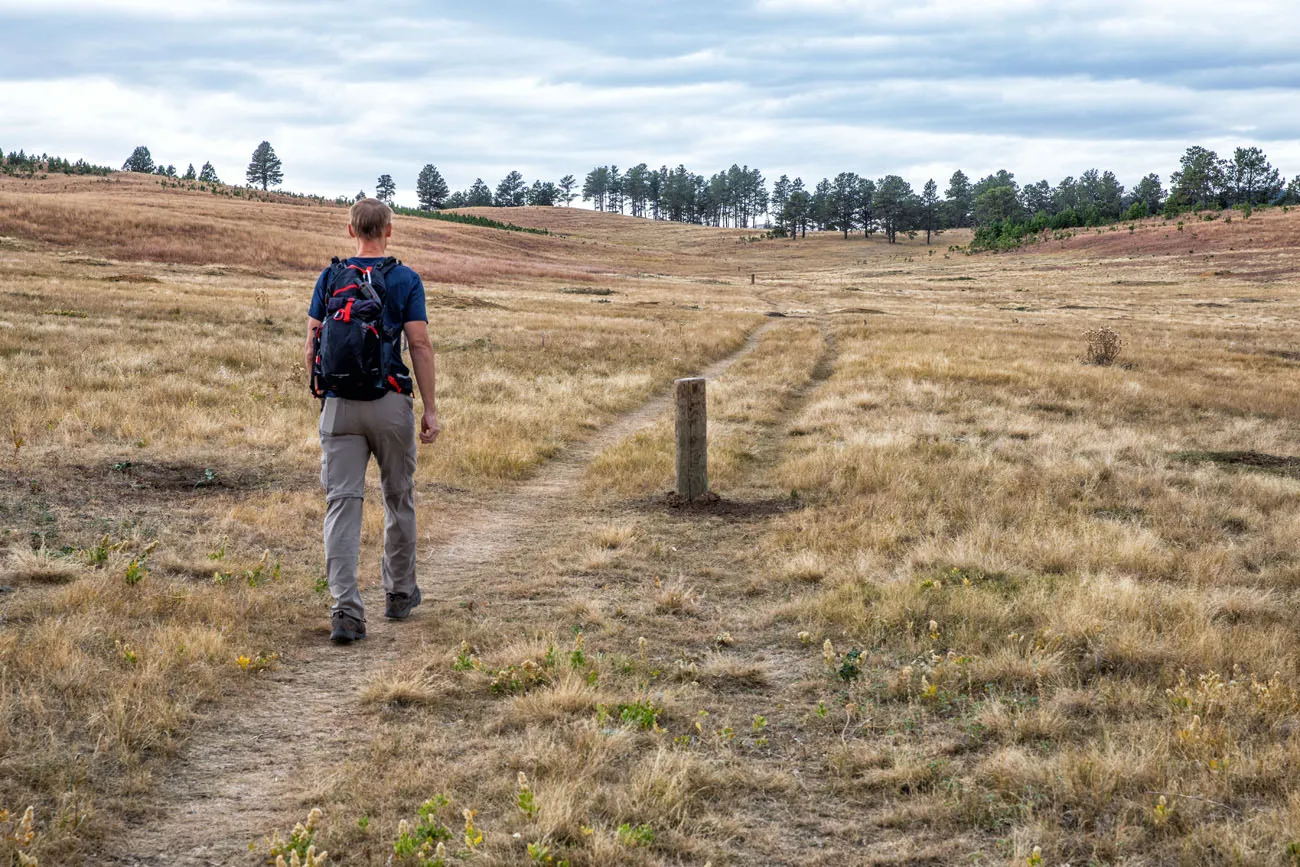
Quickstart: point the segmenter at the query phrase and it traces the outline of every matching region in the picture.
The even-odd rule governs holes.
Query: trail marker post
[[[704,495],[708,489],[707,464],[707,429],[706,380],[702,377],[681,378],[676,381],[676,488],[678,496],[687,501],[693,501]]]

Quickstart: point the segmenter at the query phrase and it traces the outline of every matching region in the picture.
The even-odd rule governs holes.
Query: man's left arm
[[[434,443],[442,429],[438,421],[435,396],[436,376],[434,351],[428,333],[428,325],[426,321],[408,321],[403,325],[410,353],[413,372],[423,404],[423,411],[420,423],[420,440],[424,443]]]

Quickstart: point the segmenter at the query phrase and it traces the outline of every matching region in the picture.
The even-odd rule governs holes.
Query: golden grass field
[[[343,209],[225,198],[121,175],[93,180],[0,181],[0,586],[0,864],[274,864],[267,839],[320,809],[309,834],[331,864],[1258,865],[1300,865],[1300,662],[1293,609],[1300,591],[1299,445],[1298,216],[1269,210],[1244,221],[1145,221],[991,257],[950,251],[963,233],[897,244],[827,234],[798,242],[558,208],[483,213],[552,231],[547,237],[399,217],[392,252],[426,274],[445,435],[421,453],[417,482],[425,606],[355,648],[327,648],[314,405],[296,367],[314,269],[345,247]],[[710,384],[711,476],[720,503],[673,509],[671,419],[662,401],[674,378],[732,359]],[[1115,328],[1127,344],[1116,366],[1084,364],[1083,330]],[[362,576],[374,588],[382,521],[375,498],[367,508]],[[237,742],[249,718],[266,737]]]

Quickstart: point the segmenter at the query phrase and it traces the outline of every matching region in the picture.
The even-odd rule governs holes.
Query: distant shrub
[[[41,178],[47,177],[48,173],[62,173],[68,175],[91,175],[106,176],[114,171],[109,167],[93,165],[82,159],[71,162],[61,157],[44,154],[37,156],[18,151],[10,153],[7,157],[0,151],[0,174],[32,178],[41,172]]]
[[[609,296],[614,294],[612,289],[601,287],[564,287],[558,290],[564,294],[601,296]]]
[[[1102,327],[1086,331],[1084,335],[1086,346],[1084,361],[1089,364],[1108,366],[1114,363],[1122,352],[1124,347],[1122,339],[1118,333],[1108,327]]]

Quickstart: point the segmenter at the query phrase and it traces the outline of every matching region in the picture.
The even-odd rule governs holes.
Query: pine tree
[[[956,170],[951,177],[945,196],[945,206],[948,224],[959,229],[969,227],[972,216],[974,195],[969,179],[961,170]]]
[[[832,210],[832,188],[830,180],[824,178],[815,186],[811,199],[811,211],[810,218],[818,231],[827,229],[834,221]]]
[[[1009,185],[999,185],[986,188],[975,197],[974,221],[977,226],[985,226],[1000,222],[1019,219],[1024,213],[1016,187]],[[1095,206],[1088,206],[1096,212]]]
[[[609,190],[609,168],[604,166],[592,169],[585,178],[581,193],[583,201],[592,201],[597,211],[604,211]]]
[[[1049,216],[1052,212],[1053,191],[1050,182],[1044,179],[1036,183],[1024,185],[1021,196],[1025,211],[1030,215],[1035,215],[1042,213]]]
[[[779,233],[783,234],[787,229],[784,212],[791,193],[791,184],[787,175],[782,174],[774,184],[770,202],[771,212],[775,219],[775,226]]]
[[[576,187],[577,183],[575,176],[571,174],[567,174],[558,182],[558,190],[559,192],[558,201],[562,201],[565,207],[570,207],[572,203],[577,197]]]
[[[782,210],[782,221],[789,229],[791,241],[800,236],[800,231],[806,237],[807,224],[811,207],[811,198],[805,189],[801,178],[796,178],[792,183],[789,189],[789,194]]]
[[[559,193],[557,185],[553,182],[536,180],[527,192],[527,204],[531,206],[550,207],[556,204]]]
[[[623,191],[633,217],[644,217],[646,211],[649,194],[649,180],[651,173],[645,163],[641,163],[628,170],[623,179]]]
[[[834,179],[830,196],[830,206],[835,226],[843,232],[843,237],[847,240],[850,232],[855,228],[859,208],[858,197],[860,190],[860,178],[856,173],[842,172]]]
[[[662,166],[657,172],[652,172],[650,180],[649,203],[652,217],[656,220],[662,219],[663,213],[664,192],[667,186],[667,181],[669,173],[666,166]]]
[[[494,203],[496,207],[519,207],[524,205],[526,201],[526,188],[523,175],[517,171],[511,171],[501,181],[496,189]]]
[[[1258,205],[1268,203],[1279,197],[1283,190],[1283,181],[1278,170],[1271,165],[1263,151],[1257,147],[1236,149],[1227,171],[1236,204]]]
[[[210,162],[205,162],[199,174],[198,178],[201,182],[217,184],[221,182],[214,168]]]
[[[126,171],[144,173],[153,173],[155,169],[155,165],[148,148],[142,145],[136,147],[123,165],[123,170]]]
[[[909,183],[897,175],[888,175],[877,184],[875,199],[875,208],[877,217],[889,243],[895,243],[898,233],[911,231],[915,223],[917,209],[916,198]]]
[[[448,186],[444,179],[433,164],[426,164],[419,174],[416,184],[416,194],[420,210],[437,210],[443,208],[450,194]]]
[[[1148,214],[1157,214],[1163,207],[1164,193],[1159,174],[1151,173],[1142,178],[1135,186],[1131,192],[1131,204],[1141,202],[1145,205],[1145,209]]]
[[[492,191],[481,178],[477,178],[465,195],[466,207],[489,207],[493,205],[493,200]]]
[[[359,190],[354,200],[353,199],[354,203],[362,200],[363,199],[367,198],[366,194],[364,190]]]
[[[1073,176],[1066,176],[1054,189],[1052,195],[1052,210],[1054,214],[1059,214],[1077,209],[1080,202],[1079,184]]]
[[[608,210],[622,214],[624,206],[624,200],[623,177],[616,165],[610,165],[608,175],[609,180],[608,201]]]
[[[279,186],[283,179],[282,164],[268,141],[262,141],[254,151],[246,173],[246,179],[249,184],[258,185],[265,191],[271,186]]]
[[[1180,161],[1180,169],[1171,175],[1170,202],[1180,206],[1204,207],[1221,204],[1227,182],[1225,163],[1218,158],[1217,153],[1200,146],[1194,146],[1187,149]]]
[[[1291,179],[1289,183],[1286,185],[1283,203],[1290,205],[1300,204],[1300,174]]]
[[[189,163],[186,171],[184,175],[182,175],[182,180],[189,180],[191,181],[196,179],[196,172],[192,163]]]
[[[378,177],[376,187],[376,198],[385,203],[391,205],[396,188],[396,186],[390,174],[385,173]]]
[[[930,246],[932,234],[937,234],[941,231],[940,224],[940,201],[938,196],[937,185],[933,179],[929,179],[924,185],[919,201],[919,211],[922,227],[926,232],[926,245]]]
[[[876,185],[875,181],[868,178],[861,178],[858,198],[859,204],[858,224],[863,228],[864,236],[868,238],[878,229],[875,214],[875,203]]]

